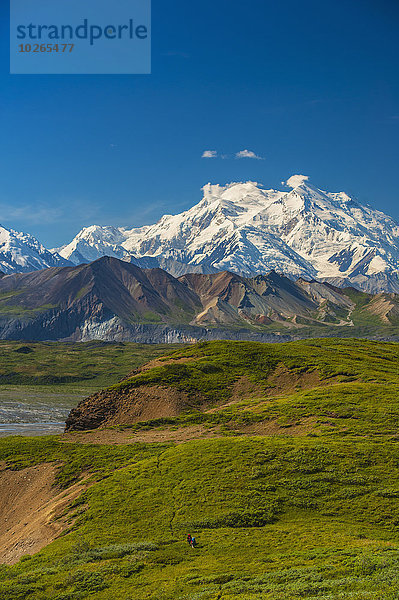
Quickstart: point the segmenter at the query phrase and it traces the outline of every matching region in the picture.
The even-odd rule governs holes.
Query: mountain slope
[[[289,417],[292,425],[307,421],[312,417],[322,419],[313,423],[311,429],[320,430],[328,424],[330,433],[338,430],[355,435],[359,432],[370,435],[392,435],[396,433],[394,421],[399,417],[398,406],[395,419],[389,419],[379,403],[383,400],[396,406],[399,381],[399,345],[377,343],[364,340],[311,340],[285,344],[261,344],[254,342],[207,342],[176,350],[168,357],[155,360],[132,372],[121,381],[83,400],[70,413],[66,423],[66,430],[86,430],[104,426],[141,424],[154,429],[164,425],[161,419],[168,419],[168,424],[231,424],[230,430],[239,431],[245,425],[267,422],[282,416]],[[351,394],[360,398],[356,404],[351,404]],[[327,416],[329,410],[328,423],[323,423],[323,415]],[[278,434],[278,422],[275,429]]]
[[[49,252],[31,235],[0,228],[0,269],[6,273],[29,272],[49,267],[84,264],[105,256],[121,259],[144,268],[162,268],[176,277],[189,273],[207,274],[228,271],[248,277],[274,270],[295,279],[299,277],[326,280],[338,286],[353,285],[368,292],[399,292],[399,226],[388,216],[367,206],[363,206],[345,193],[329,193],[316,188],[303,176],[293,176],[286,183],[294,189],[287,191],[265,189],[255,182],[235,183],[224,186],[207,184],[203,189],[203,198],[197,205],[179,215],[164,215],[157,224],[132,229],[112,227],[93,226],[85,228],[67,245]]]
[[[178,215],[164,215],[157,224],[133,229],[92,226],[81,231],[72,242],[59,251],[63,257],[77,263],[106,255],[115,256],[145,266],[161,266],[177,276],[189,272],[211,273],[222,270],[229,270],[246,276],[266,272],[272,269],[292,277],[345,278],[350,281],[355,279],[361,287],[371,276],[375,279],[373,291],[385,289],[391,277],[397,278],[399,266],[399,226],[389,217],[381,212],[362,205],[344,193],[331,193],[320,190],[309,183],[306,177],[294,176],[287,181],[296,187],[288,192],[264,189],[255,182],[238,183],[222,186],[209,184],[205,186],[203,199],[194,207]]]
[[[107,227],[92,226],[82,229],[72,241],[71,243],[61,248],[53,249],[53,252],[60,252],[64,256],[68,256],[68,260],[74,264],[79,264],[87,262],[91,262],[103,256],[109,256],[122,259],[129,259],[129,253],[121,247],[125,237],[121,231],[114,227]]]
[[[103,415],[98,397],[82,403],[70,416],[70,432],[62,436],[28,438],[8,437],[0,440],[0,484],[2,491],[0,533],[3,542],[0,558],[8,563],[0,568],[0,596],[2,600],[122,600],[144,598],[148,600],[367,600],[396,600],[398,595],[399,457],[398,437],[399,411],[399,344],[333,339],[282,344],[218,343],[190,345],[150,363],[112,389],[120,396],[112,404],[109,390],[103,391]],[[163,408],[174,393],[203,401],[195,407],[178,407],[175,412],[140,422],[150,387],[164,393]],[[49,501],[49,491],[65,501],[59,511]],[[187,545],[187,533],[195,536],[199,545],[194,549]],[[39,533],[52,529],[51,544]],[[79,426],[102,427],[81,433]],[[97,417],[97,423],[88,422],[88,417]],[[45,480],[40,488],[37,477]]]
[[[113,339],[132,323],[148,323],[165,321],[185,323],[191,320],[200,306],[197,297],[185,286],[166,272],[157,270],[147,273],[138,267],[109,257],[105,257],[90,264],[75,267],[53,268],[26,274],[5,275],[0,282],[0,328],[2,338],[57,339],[73,337],[77,339]]]
[[[316,313],[322,305],[329,301],[337,307],[349,311],[353,306],[352,301],[341,291],[325,284],[319,284],[315,282],[305,282],[301,279],[298,284],[272,271],[266,276],[257,276],[253,278],[245,278],[229,272],[224,272],[213,275],[189,274],[178,278],[199,295],[204,309],[202,313],[196,317],[195,322],[200,323],[229,323],[228,315],[233,316],[235,323],[239,318],[258,324],[266,324],[275,321],[286,321],[299,316],[317,321]],[[315,293],[316,289],[320,289],[319,293]]]
[[[110,257],[104,257],[91,263],[71,267],[53,268],[27,273],[2,276],[0,280],[0,337],[6,339],[59,340],[67,339],[87,341],[93,339],[146,342],[194,341],[200,339],[249,339],[268,341],[282,341],[284,336],[335,335],[360,335],[353,325],[380,327],[386,329],[399,324],[398,316],[399,298],[394,294],[382,294],[374,296],[351,289],[340,289],[329,284],[301,278],[296,282],[273,271],[268,274],[248,278],[229,272],[210,274],[186,274],[177,279],[162,269],[142,269],[136,265]],[[374,333],[362,331],[370,336]]]
[[[4,273],[25,272],[29,272],[55,266],[65,266],[71,263],[57,253],[48,251],[36,238],[28,234],[6,229],[0,225],[0,268]]]

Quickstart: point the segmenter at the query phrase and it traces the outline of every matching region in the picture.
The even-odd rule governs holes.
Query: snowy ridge
[[[265,189],[256,182],[232,183],[225,186],[207,184],[203,189],[203,198],[197,205],[179,215],[165,215],[156,224],[133,229],[94,226],[83,229],[70,244],[58,250],[61,256],[75,264],[91,261],[106,255],[148,266],[161,266],[176,275],[191,271],[207,273],[223,270],[228,270],[246,275],[268,272],[272,269],[295,278],[299,276],[323,278],[366,278],[379,273],[389,275],[399,270],[399,226],[388,215],[363,205],[343,192],[331,193],[318,189],[308,182],[306,177],[297,175],[290,178],[287,183],[294,187],[289,191]]]
[[[66,266],[71,263],[57,253],[47,250],[37,239],[30,235],[25,233],[6,229],[0,225],[0,271],[7,274],[18,272],[28,272],[45,268],[59,266]]]
[[[111,226],[93,226],[83,228],[69,244],[60,248],[53,249],[52,252],[57,252],[64,257],[69,256],[68,260],[74,264],[79,264],[93,261],[104,256],[109,256],[121,259],[129,259],[129,252],[123,248],[122,244],[125,240],[122,230]]]
[[[206,184],[203,189],[203,197],[199,203],[188,210],[176,215],[164,215],[157,223],[137,228],[102,226],[95,225],[83,228],[68,245],[49,251],[31,235],[0,227],[0,270],[5,273],[26,272],[51,267],[87,263],[107,255],[147,268],[161,267],[177,277],[189,272],[210,273],[226,270],[246,276],[266,273],[273,270],[295,279],[299,277],[334,281],[336,285],[355,285],[368,291],[397,291],[399,287],[399,226],[392,218],[368,206],[364,206],[343,192],[333,193],[315,188],[305,176],[294,175],[286,182],[292,189],[288,191],[265,189],[257,182],[231,183],[225,186]]]

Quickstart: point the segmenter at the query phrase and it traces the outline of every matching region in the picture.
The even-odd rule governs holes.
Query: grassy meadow
[[[212,438],[194,439],[181,444],[132,442],[118,445],[71,442],[60,436],[31,438],[11,437],[0,440],[0,459],[13,471],[48,462],[57,465],[56,488],[67,489],[84,476],[87,488],[64,513],[70,525],[65,533],[34,556],[25,556],[14,566],[0,565],[0,597],[5,600],[78,600],[88,598],[95,600],[274,600],[397,599],[399,595],[399,344],[331,339],[273,345],[242,342],[215,342],[168,349],[169,356],[156,366],[116,385],[110,381],[113,390],[159,385],[177,389],[198,400],[198,408],[173,417],[134,424],[128,429],[131,433],[186,429],[194,425],[214,434]],[[266,427],[273,422],[273,434],[253,435],[251,427]],[[184,540],[189,532],[197,537],[198,547],[193,551]],[[135,367],[125,363],[124,376]]]
[[[117,343],[97,341],[77,343],[45,342],[23,342],[0,340],[0,391],[2,386],[34,386],[35,390],[41,387],[48,390],[66,390],[92,392],[117,382],[130,371],[178,346],[165,344],[152,345],[131,343]]]
[[[0,436],[13,429],[14,425],[8,426],[7,421],[18,423],[29,417],[29,411],[37,424],[41,419],[60,422],[65,419],[70,409],[77,405],[79,401],[100,389],[117,382],[130,371],[170,350],[168,345],[149,345],[130,343],[110,343],[98,341],[82,343],[26,342],[7,341],[1,340],[0,345]],[[40,425],[35,425],[34,429],[40,429]],[[29,425],[24,425],[23,428],[29,429]]]

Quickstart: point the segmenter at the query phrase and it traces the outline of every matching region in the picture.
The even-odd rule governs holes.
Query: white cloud
[[[260,156],[258,156],[255,152],[245,149],[237,152],[233,155],[225,154],[218,154],[218,152],[214,150],[205,150],[202,154],[202,158],[214,158],[229,159],[234,158],[239,159],[246,158],[260,160],[265,160]]]
[[[244,158],[248,158],[260,160],[263,160],[263,158],[257,155],[254,152],[247,149],[246,149],[236,153],[235,157],[239,159]]]
[[[309,177],[304,175],[301,175],[297,174],[299,175],[294,175],[289,178],[286,182],[281,182],[288,186],[292,188],[296,188],[297,187],[309,179]]]

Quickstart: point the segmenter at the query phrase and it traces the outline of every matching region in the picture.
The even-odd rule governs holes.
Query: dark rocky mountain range
[[[93,339],[148,342],[191,341],[202,339],[242,339],[273,340],[297,338],[308,334],[309,328],[321,335],[339,335],[344,329],[347,333],[358,324],[372,323],[387,327],[399,323],[399,303],[396,294],[381,294],[374,296],[349,288],[341,289],[330,284],[301,278],[295,282],[272,271],[267,274],[248,278],[226,271],[214,274],[188,274],[176,278],[160,268],[144,269],[116,258],[104,257],[89,264],[67,267],[54,267],[35,272],[2,276],[0,280],[0,337],[4,339],[61,340],[81,341]]]

